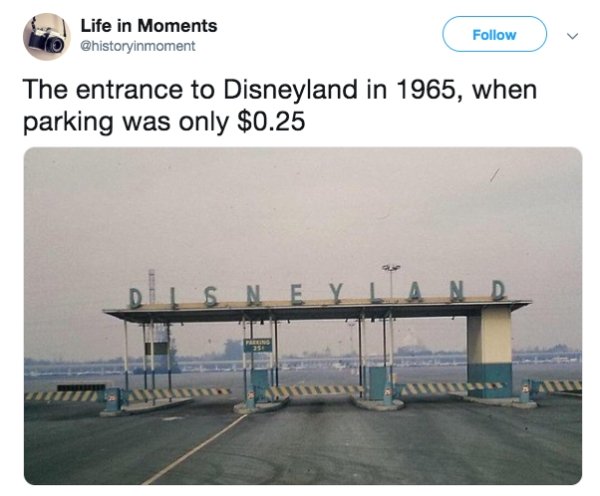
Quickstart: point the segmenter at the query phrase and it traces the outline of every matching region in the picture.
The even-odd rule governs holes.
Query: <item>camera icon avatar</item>
[[[24,37],[24,41],[30,54],[37,58],[45,60],[50,60],[58,57],[67,49],[69,37],[68,32],[68,28],[64,20],[55,14],[40,14],[32,18],[25,28]]]
[[[29,41],[29,48],[32,48],[45,51],[51,53],[60,53],[64,50],[66,36],[62,35],[51,28],[37,29],[31,33]]]

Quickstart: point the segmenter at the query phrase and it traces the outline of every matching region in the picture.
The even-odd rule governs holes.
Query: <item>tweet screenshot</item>
[[[598,484],[595,463],[594,386],[582,406],[583,376],[595,386],[597,263],[598,106],[596,13],[589,2],[436,0],[209,1],[81,2],[34,0],[11,7],[6,34],[12,43],[3,81],[4,140],[3,195],[5,302],[9,393],[6,405],[8,484],[23,493],[37,493],[55,485],[61,491],[132,491],[132,486],[163,485],[188,494],[204,485],[221,495],[238,488],[256,495],[274,485],[301,495],[307,487],[358,494],[368,485],[412,492],[434,485],[458,495],[468,486],[485,486],[486,491],[582,492]]]

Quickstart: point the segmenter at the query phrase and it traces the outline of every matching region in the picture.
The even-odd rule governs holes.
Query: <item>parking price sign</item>
[[[272,342],[271,338],[254,338],[250,339],[244,339],[244,353],[261,352],[272,352]]]

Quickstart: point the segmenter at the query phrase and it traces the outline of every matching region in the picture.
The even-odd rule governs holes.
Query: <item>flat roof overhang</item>
[[[244,318],[248,321],[289,320],[342,320],[363,318],[370,319],[379,319],[391,316],[397,318],[458,317],[478,316],[484,308],[497,307],[508,307],[511,312],[531,304],[531,300],[510,300],[504,299],[496,301],[489,297],[473,297],[451,302],[448,298],[425,298],[419,301],[413,301],[390,299],[382,299],[374,303],[366,299],[342,300],[336,303],[331,300],[321,300],[305,301],[300,304],[292,304],[288,301],[263,301],[260,305],[243,302],[220,302],[212,307],[202,303],[183,303],[175,305],[167,304],[148,304],[132,309],[104,309],[104,313],[128,322],[141,324],[162,323],[241,322]]]

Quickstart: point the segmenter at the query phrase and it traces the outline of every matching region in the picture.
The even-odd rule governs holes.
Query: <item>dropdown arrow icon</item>
[[[578,36],[578,33],[577,33],[573,35],[572,35],[569,33],[567,33],[569,37],[573,40]]]

